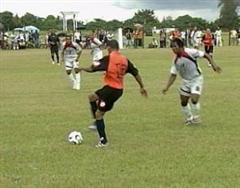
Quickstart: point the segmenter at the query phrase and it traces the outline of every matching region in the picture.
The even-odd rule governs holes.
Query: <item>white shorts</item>
[[[69,61],[65,61],[65,70],[71,70],[75,68],[79,68],[79,63],[75,61],[73,61],[67,60]]]
[[[183,80],[182,84],[179,89],[179,93],[182,95],[186,96],[190,96],[192,94],[196,94],[201,95],[202,91],[203,83],[203,76],[199,76],[191,80]]]

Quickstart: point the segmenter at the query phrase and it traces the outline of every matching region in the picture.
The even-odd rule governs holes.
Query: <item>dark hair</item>
[[[184,42],[179,38],[174,38],[171,42],[170,47],[173,48],[171,47],[183,48],[184,46]]]
[[[113,39],[113,40],[108,41],[107,43],[107,47],[109,47],[116,50],[119,50],[119,46],[118,41]]]

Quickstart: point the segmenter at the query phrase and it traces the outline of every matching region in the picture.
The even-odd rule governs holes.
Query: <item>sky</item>
[[[61,16],[60,12],[63,11],[67,12],[72,11],[77,12],[76,18],[81,21],[88,22],[94,20],[94,18],[99,18],[108,21],[115,19],[122,21],[132,18],[137,11],[143,9],[147,9],[154,10],[155,16],[161,21],[165,17],[170,16],[174,19],[187,14],[193,17],[200,17],[209,21],[213,21],[219,17],[219,10],[217,7],[219,0],[38,0],[0,0],[0,12],[6,11],[10,11],[14,14],[18,14],[18,16],[22,16],[28,12],[36,16],[43,17],[47,17],[48,15]]]

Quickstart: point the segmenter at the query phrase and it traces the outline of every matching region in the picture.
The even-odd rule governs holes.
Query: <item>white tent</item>
[[[40,30],[36,27],[31,25],[29,26],[24,26],[22,29],[25,31],[31,31],[35,32],[35,31],[39,32]]]

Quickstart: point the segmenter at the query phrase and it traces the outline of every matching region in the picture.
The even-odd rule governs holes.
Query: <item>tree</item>
[[[15,28],[15,27],[13,19],[13,14],[11,12],[7,11],[3,12],[1,12],[0,15],[0,23],[2,23],[5,27],[6,30],[11,30]]]
[[[223,28],[231,29],[237,26],[238,22],[238,20],[237,7],[240,6],[240,1],[238,0],[219,0],[218,8],[219,6],[220,8],[220,17],[219,22]]]
[[[25,14],[25,15],[21,17],[21,20],[22,26],[33,25],[37,27],[38,27],[42,24],[41,23],[38,17],[33,15],[34,14],[28,13]]]
[[[138,10],[133,17],[132,20],[135,23],[137,23],[145,25],[151,25],[152,27],[154,26],[158,26],[159,24],[159,20],[156,18],[153,10],[145,9],[141,9],[143,10]]]
[[[163,28],[169,28],[173,27],[175,23],[174,22],[171,16],[169,16],[165,18],[165,16],[163,19],[161,23],[160,22],[160,27]]]
[[[106,30],[107,26],[107,22],[105,20],[99,19],[96,18],[95,20],[90,22],[86,24],[87,30],[97,30],[102,29]]]
[[[123,23],[120,21],[116,20],[112,20],[108,22],[107,23],[107,30],[114,31],[121,27],[123,27]]]
[[[43,23],[41,27],[39,28],[42,30],[57,29],[59,29],[59,20],[52,15],[48,15],[46,19],[43,20]]]
[[[21,18],[18,18],[20,17],[16,14],[12,19],[14,24],[14,27],[22,27]]]

